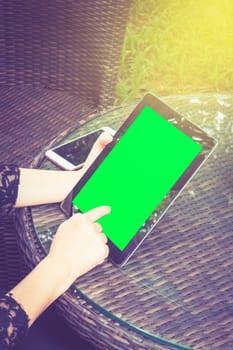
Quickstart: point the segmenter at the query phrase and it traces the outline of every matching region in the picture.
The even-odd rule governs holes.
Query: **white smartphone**
[[[102,132],[107,132],[113,136],[115,132],[112,128],[108,127],[103,127],[93,131],[78,138],[72,140],[68,142],[55,147],[46,151],[45,156],[50,160],[60,167],[66,170],[74,170],[78,169],[82,167],[93,145]]]

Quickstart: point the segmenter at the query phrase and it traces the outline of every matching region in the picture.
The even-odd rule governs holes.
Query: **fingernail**
[[[111,207],[110,206],[106,206],[106,209],[109,214],[111,211]]]

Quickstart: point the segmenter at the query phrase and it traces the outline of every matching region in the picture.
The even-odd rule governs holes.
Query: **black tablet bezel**
[[[166,104],[160,99],[151,94],[147,93],[135,108],[127,119],[113,137],[113,141],[108,145],[104,149],[84,175],[61,204],[61,208],[69,218],[76,210],[72,204],[72,200],[81,189],[111,150],[120,138],[126,131],[145,106],[149,106],[171,123],[181,130],[195,141],[202,145],[202,150],[178,180],[161,203],[153,212],[123,251],[119,250],[109,239],[110,258],[115,264],[121,266],[126,263],[130,257],[144,240],[177,197],[181,191],[190,180],[215,147],[217,143],[215,139],[210,136],[204,131]]]

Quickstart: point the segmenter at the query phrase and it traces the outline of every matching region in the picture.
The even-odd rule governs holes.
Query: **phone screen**
[[[152,213],[159,205],[171,189],[201,151],[203,146],[197,142],[163,117],[149,106],[145,106],[137,117],[97,168],[73,199],[72,204],[84,212],[101,205],[111,205],[111,213],[99,220],[106,235],[117,248],[123,251]]]
[[[71,163],[76,166],[80,164],[84,163],[94,143],[102,132],[104,131],[102,130],[98,130],[94,132],[89,134],[88,134],[73,141],[60,146],[60,147],[55,148],[53,151]]]

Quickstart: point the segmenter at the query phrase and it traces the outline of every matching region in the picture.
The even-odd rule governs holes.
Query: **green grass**
[[[206,92],[233,92],[233,0],[135,0],[132,7],[126,33],[117,91],[116,104],[128,102],[136,98],[140,98],[147,90],[159,95],[180,94]]]

